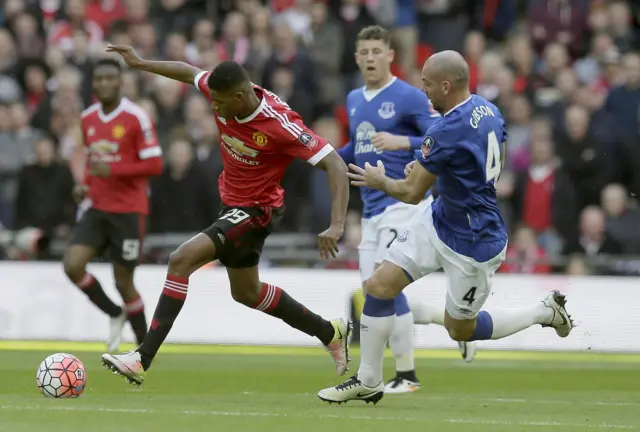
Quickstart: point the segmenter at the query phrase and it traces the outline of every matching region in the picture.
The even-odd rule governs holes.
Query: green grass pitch
[[[15,432],[56,431],[119,432],[197,432],[201,431],[240,432],[266,431],[289,432],[351,431],[356,432],[427,431],[442,432],[591,431],[640,430],[640,355],[610,355],[591,353],[513,353],[480,351],[474,363],[465,364],[454,351],[418,351],[416,366],[424,387],[419,392],[409,395],[386,396],[376,407],[355,401],[341,406],[323,404],[316,396],[317,390],[343,381],[334,372],[330,357],[319,348],[279,348],[169,345],[163,348],[143,386],[137,389],[100,366],[101,345],[74,343],[36,343],[0,341],[0,431]],[[87,365],[89,385],[81,398],[74,400],[50,400],[37,393],[35,382],[36,368],[45,355],[60,351],[75,354]],[[393,362],[389,357],[386,362],[386,378],[391,377]],[[357,369],[359,353],[354,349],[352,371]]]

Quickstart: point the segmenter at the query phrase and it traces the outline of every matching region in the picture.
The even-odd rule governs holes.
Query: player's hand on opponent
[[[101,161],[91,161],[89,167],[89,174],[93,176],[105,178],[111,176],[110,168],[109,164]]]
[[[321,255],[323,259],[328,259],[331,257],[335,258],[339,252],[338,243],[343,234],[344,228],[339,226],[334,226],[332,225],[326,230],[318,235],[318,242]]]
[[[380,189],[387,178],[384,165],[379,159],[377,162],[377,166],[373,166],[366,161],[364,168],[358,166],[353,164],[349,164],[349,167],[352,172],[346,173],[351,180],[351,185],[359,187],[367,187],[375,189]]]
[[[406,137],[393,135],[387,132],[377,132],[371,139],[371,143],[377,150],[382,151],[407,150],[411,149],[410,148],[410,143]]]
[[[409,177],[410,174],[413,169],[415,164],[418,161],[414,160],[410,162],[405,166],[404,173],[405,177]]]
[[[106,52],[113,52],[117,53],[122,57],[126,64],[133,68],[137,68],[143,63],[143,59],[136,52],[133,47],[126,45],[117,45],[107,44],[106,48]]]
[[[73,190],[72,195],[75,202],[78,203],[82,202],[86,197],[90,188],[86,185],[76,185]]]

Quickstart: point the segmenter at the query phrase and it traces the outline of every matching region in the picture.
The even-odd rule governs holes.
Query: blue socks
[[[395,304],[395,312],[396,316],[402,316],[407,314],[411,312],[408,304],[406,296],[401,292],[394,300]]]
[[[368,294],[367,293],[363,310],[363,314],[372,317],[383,317],[392,316],[396,314],[396,307],[394,299],[379,299]],[[406,298],[405,301],[406,304]]]
[[[485,340],[490,340],[493,334],[493,320],[490,314],[486,311],[480,311],[477,317],[475,330],[470,341]]]

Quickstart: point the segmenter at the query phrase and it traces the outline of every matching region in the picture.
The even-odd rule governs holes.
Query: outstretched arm
[[[109,44],[106,48],[106,52],[115,52],[122,56],[127,65],[133,68],[149,72],[189,84],[193,84],[196,76],[203,70],[183,62],[167,61],[154,61],[142,59],[131,46],[125,45],[113,45]]]
[[[400,180],[396,180],[386,176],[384,165],[379,160],[377,166],[373,166],[366,162],[364,169],[352,164],[348,165],[352,172],[348,174],[352,185],[360,187],[367,187],[380,190],[393,197],[403,202],[411,204],[418,204],[423,200],[426,193],[433,185],[437,177],[420,164],[414,164],[410,170],[408,177]]]
[[[329,228],[323,232],[319,234],[318,238],[321,254],[323,258],[335,257],[339,251],[338,242],[343,235],[349,198],[349,181],[347,177],[347,167],[343,160],[335,151],[331,151],[321,160],[315,166],[327,172],[329,179],[329,185],[332,197],[331,210],[331,224]]]

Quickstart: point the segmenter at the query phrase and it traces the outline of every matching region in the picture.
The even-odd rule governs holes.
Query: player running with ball
[[[390,36],[387,30],[379,26],[370,26],[361,30],[357,37],[355,58],[365,80],[365,87],[350,91],[346,105],[349,118],[350,142],[338,151],[346,162],[362,167],[367,163],[374,165],[379,161],[383,162],[390,177],[398,179],[403,177],[405,165],[415,159],[415,152],[419,150],[428,128],[440,115],[430,107],[430,103],[424,92],[393,76],[390,69],[394,54],[390,46]],[[362,240],[359,246],[359,255],[361,279],[365,283],[373,274],[374,270],[383,260],[388,248],[414,214],[423,210],[432,200],[430,196],[417,205],[405,203],[377,189],[362,187],[361,193],[364,204],[362,224]],[[409,304],[404,294],[400,292],[395,300],[395,323],[389,341],[396,360],[396,375],[385,387],[385,393],[405,393],[417,390],[421,387],[414,368],[413,335],[414,321],[419,324],[444,323],[444,309],[432,304]],[[475,352],[474,343],[459,342],[464,360],[471,361]]]
[[[376,403],[383,397],[382,365],[386,342],[391,335],[396,321],[396,297],[410,282],[443,268],[448,281],[444,324],[453,340],[460,341],[500,339],[537,324],[554,328],[559,337],[567,337],[573,328],[573,323],[565,308],[566,297],[555,290],[542,300],[527,307],[480,310],[490,294],[492,278],[504,259],[507,243],[507,234],[497,203],[495,185],[501,171],[506,137],[505,122],[496,106],[479,96],[469,94],[469,67],[459,53],[452,51],[443,51],[432,56],[426,61],[422,71],[423,88],[432,102],[435,109],[444,114],[431,125],[422,145],[422,155],[412,167],[406,179],[396,180],[386,175],[384,164],[379,161],[375,167],[367,163],[364,168],[350,164],[353,185],[380,190],[404,202],[418,204],[437,179],[439,195],[431,205],[414,216],[391,246],[383,262],[365,284],[367,294],[361,321],[366,330],[361,333],[361,364],[357,374],[342,384],[322,390],[317,395],[324,401],[341,403],[356,399]]]
[[[284,192],[280,184],[284,171],[294,158],[304,159],[311,165],[327,171],[333,200],[330,227],[318,236],[322,257],[329,258],[338,252],[338,241],[343,233],[349,195],[349,184],[346,165],[328,142],[312,133],[302,122],[299,116],[274,94],[251,83],[247,73],[239,64],[229,61],[221,63],[212,71],[203,71],[186,63],[143,60],[128,46],[108,46],[107,50],[121,55],[129,66],[194,85],[211,102],[216,123],[220,131],[220,144],[224,168],[219,178],[219,187],[223,204],[218,218],[210,227],[184,243],[170,256],[166,280],[147,336],[136,351],[119,355],[103,354],[103,363],[112,370],[123,375],[132,383],[141,384],[147,371],[185,302],[189,288],[189,276],[208,262],[218,259],[226,266],[231,288],[231,295],[237,302],[280,319],[292,327],[319,339],[333,357],[337,373],[341,376],[347,370],[349,325],[344,319],[326,320],[296,301],[280,288],[261,280],[258,271],[259,258],[266,238],[282,218]]]

